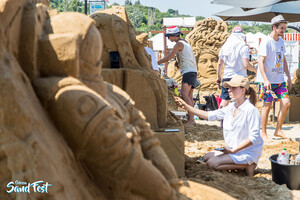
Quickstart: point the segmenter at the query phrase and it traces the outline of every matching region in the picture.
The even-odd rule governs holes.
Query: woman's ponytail
[[[247,95],[250,95],[249,99],[251,103],[255,106],[256,102],[257,102],[257,98],[255,90],[251,87],[249,87],[248,91],[247,89],[245,94]]]

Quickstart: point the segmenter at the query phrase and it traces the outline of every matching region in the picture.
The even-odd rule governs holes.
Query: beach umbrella
[[[293,1],[296,1],[294,0],[214,0],[210,3],[215,4],[220,4],[230,6],[239,7],[243,8],[247,10],[247,9],[263,7],[269,6],[278,3]]]
[[[215,14],[214,15],[219,17],[225,21],[253,21],[266,22],[270,22],[273,17],[279,14],[283,15],[283,16],[287,21],[292,22],[299,22],[300,20],[300,1],[288,1],[290,2],[277,3],[273,5],[264,7],[247,10],[242,9],[244,8],[236,7],[232,8]]]

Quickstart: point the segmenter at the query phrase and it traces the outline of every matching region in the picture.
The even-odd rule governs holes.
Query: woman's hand
[[[187,110],[187,105],[185,101],[178,97],[174,97],[175,99],[175,101],[178,105],[180,107],[186,110]]]
[[[224,147],[224,151],[221,151],[225,154],[227,154],[232,153],[230,154],[236,153],[235,149],[230,148],[226,147]]]

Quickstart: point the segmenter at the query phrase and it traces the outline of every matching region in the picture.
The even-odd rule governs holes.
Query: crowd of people
[[[226,145],[226,147],[209,152],[203,158],[209,168],[220,170],[226,170],[245,169],[249,176],[253,176],[257,164],[262,152],[263,144],[264,140],[269,140],[266,131],[267,122],[269,113],[273,99],[272,92],[276,95],[280,103],[277,126],[274,134],[275,136],[285,138],[282,128],[283,123],[290,105],[290,103],[287,87],[291,87],[292,83],[285,56],[285,46],[282,38],[288,23],[280,14],[272,19],[271,24],[272,31],[268,38],[262,41],[259,47],[258,54],[258,69],[248,62],[251,54],[258,53],[248,47],[245,36],[241,27],[237,26],[233,29],[231,34],[220,50],[217,68],[217,77],[216,82],[222,85],[221,97],[222,101],[218,110],[212,111],[205,111],[194,108],[193,95],[193,88],[197,87],[197,67],[194,55],[191,47],[188,42],[179,37],[182,35],[178,27],[174,26],[167,29],[166,37],[171,41],[177,42],[171,52],[159,61],[158,64],[167,62],[176,55],[179,62],[181,75],[183,76],[181,94],[184,99],[176,98],[177,104],[188,112],[188,124],[194,123],[194,114],[205,120],[223,120],[223,134]],[[257,96],[255,91],[250,85],[247,74],[247,70],[257,73],[256,80],[259,85],[260,98],[264,103],[261,114],[255,106]],[[288,78],[286,83],[284,79],[284,72]],[[221,73],[224,66],[223,78]],[[249,94],[249,98],[245,97]]]

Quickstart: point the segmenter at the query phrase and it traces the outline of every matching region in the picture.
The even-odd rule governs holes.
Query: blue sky
[[[171,9],[178,10],[180,14],[184,14],[193,16],[197,16],[212,17],[216,19],[221,19],[213,15],[213,14],[232,7],[215,4],[210,4],[211,0],[140,0],[141,4],[147,6],[156,8],[163,12],[165,12],[169,9]],[[124,5],[125,0],[109,0],[109,3],[113,3],[115,2],[121,5]],[[132,4],[133,3],[137,0],[131,0]]]

